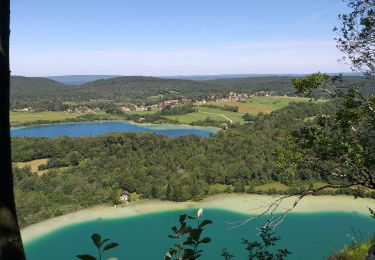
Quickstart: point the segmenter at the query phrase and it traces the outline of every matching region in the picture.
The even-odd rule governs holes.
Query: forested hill
[[[270,90],[274,91],[276,95],[293,94],[293,88],[291,82],[292,77],[284,76],[273,76],[241,78],[199,81],[176,79],[166,79],[151,77],[133,76],[104,79],[91,82],[78,86],[66,85],[49,79],[43,78],[21,77],[17,76],[11,78],[11,100],[12,108],[20,108],[38,103],[62,101],[88,101],[93,99],[118,101],[121,102],[143,102],[153,100],[157,100],[175,98],[204,98],[214,95],[220,97],[227,96],[230,91],[251,93],[263,90]],[[344,77],[348,84],[363,81],[362,77]],[[369,89],[375,89],[375,82],[368,82]]]
[[[213,95],[223,92],[216,85],[205,82],[201,82],[189,80],[171,79],[163,79],[154,77],[132,76],[128,76],[126,77],[121,77],[94,81],[83,85],[79,89],[82,93],[86,93],[97,96],[101,98],[114,100],[121,99],[144,99],[153,96],[162,95],[170,98],[177,97],[193,97]]]
[[[12,107],[26,107],[36,103],[45,102],[52,100],[65,100],[74,97],[69,91],[69,87],[63,84],[46,78],[37,77],[33,77],[11,76],[11,83],[10,94]]]

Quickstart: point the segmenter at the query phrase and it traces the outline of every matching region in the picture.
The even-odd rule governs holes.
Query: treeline
[[[119,194],[124,189],[139,194],[144,198],[155,198],[165,200],[183,201],[201,199],[209,194],[211,184],[223,184],[234,187],[237,192],[248,191],[248,187],[281,180],[276,169],[275,151],[280,141],[292,130],[304,124],[306,118],[322,113],[328,113],[335,110],[335,102],[327,102],[323,104],[296,103],[267,115],[259,115],[248,125],[234,125],[226,131],[222,131],[209,138],[203,138],[192,136],[169,138],[152,134],[142,134],[128,133],[79,138],[61,137],[55,139],[41,138],[12,138],[12,160],[16,162],[46,158],[50,158],[42,169],[49,169],[47,173],[40,176],[31,173],[30,168],[14,169],[16,195],[19,217],[22,224],[27,224],[77,209],[101,203],[109,203],[118,201]],[[298,182],[314,182],[322,179],[318,172],[306,172],[297,175]],[[63,171],[55,167],[67,167]]]
[[[182,115],[190,113],[197,112],[198,110],[195,106],[191,105],[180,105],[178,106],[167,106],[162,109],[160,113],[162,115]]]
[[[239,111],[239,107],[237,106],[232,106],[228,105],[220,106],[212,104],[206,104],[208,105],[204,105],[202,106],[210,108],[219,109],[225,111],[237,112]]]

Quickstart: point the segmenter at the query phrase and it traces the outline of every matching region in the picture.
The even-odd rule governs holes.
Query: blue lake
[[[169,125],[163,129],[163,125],[160,127],[155,127],[155,125],[139,125],[126,122],[89,122],[85,123],[58,124],[48,125],[44,125],[20,128],[15,128],[11,129],[11,136],[16,137],[44,137],[53,138],[59,136],[81,137],[84,136],[95,136],[108,133],[117,132],[147,132],[172,137],[191,135],[195,135],[204,137],[208,137],[216,132],[214,129],[197,128],[193,127],[183,126],[175,125],[177,126]]]
[[[116,256],[121,260],[145,260],[162,259],[167,251],[176,241],[167,237],[171,232],[171,227],[178,224],[178,216],[184,211],[169,211],[122,219],[108,220],[99,220],[68,226],[26,244],[25,248],[28,260],[47,260],[52,259],[56,260],[75,259],[75,255],[86,253],[95,255],[96,251],[90,239],[92,233],[100,233],[103,239],[109,237],[113,241],[120,243],[119,247],[105,254],[104,259]],[[283,238],[277,242],[277,249],[286,248],[293,253],[286,259],[298,260],[323,259],[346,244],[350,244],[353,240],[362,241],[370,237],[373,233],[375,226],[375,222],[369,217],[355,213],[338,213],[323,213],[305,214],[295,213],[288,215],[284,222],[276,228],[276,233]],[[235,255],[235,259],[246,259],[246,251],[241,241],[242,237],[251,241],[257,239],[257,229],[266,219],[258,220],[228,231],[231,226],[228,222],[240,220],[247,216],[229,211],[206,209],[203,217],[210,219],[215,223],[208,225],[204,233],[212,238],[212,242],[202,247],[204,253],[200,259],[205,260],[223,259],[220,255],[221,249],[226,248]],[[196,213],[190,210],[191,215]]]

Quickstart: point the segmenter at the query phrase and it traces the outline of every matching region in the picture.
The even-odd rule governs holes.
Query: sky
[[[332,30],[334,26],[339,25],[337,14],[347,13],[348,9],[342,0],[156,0],[13,0],[11,6],[11,36],[10,49],[12,74],[28,76],[86,75],[137,75],[160,76],[234,74],[276,74],[326,72],[350,72],[350,67],[337,61],[342,55],[337,49],[333,39],[336,35]]]

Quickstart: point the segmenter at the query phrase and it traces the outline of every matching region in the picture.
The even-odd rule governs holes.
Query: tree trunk
[[[0,147],[1,151],[0,162],[0,260],[11,260],[25,259],[20,232],[17,220],[13,188],[13,178],[11,162],[10,132],[9,113],[10,72],[9,65],[9,46],[10,24],[10,0],[0,0]]]

